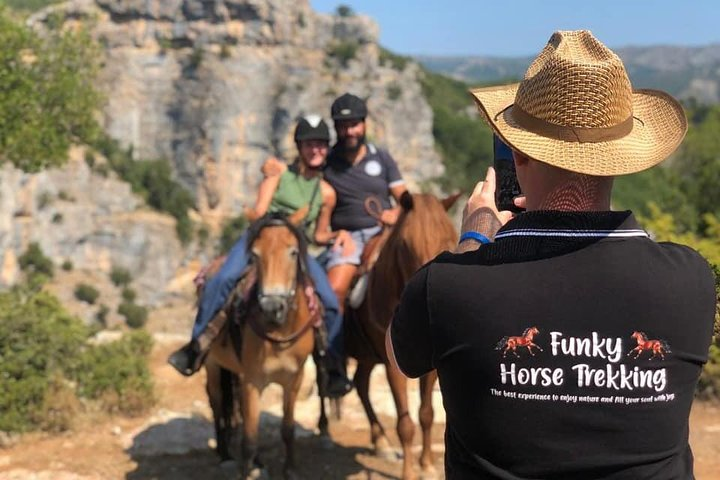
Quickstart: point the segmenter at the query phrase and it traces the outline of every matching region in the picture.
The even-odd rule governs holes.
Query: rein
[[[367,213],[373,218],[381,225],[383,225],[382,218],[381,220],[383,210],[382,203],[378,197],[374,195],[371,195],[365,198],[364,207]]]
[[[311,315],[300,329],[286,337],[277,337],[270,335],[256,319],[255,315],[248,315],[248,323],[256,335],[261,338],[274,344],[291,344],[295,342],[313,326],[315,320]]]

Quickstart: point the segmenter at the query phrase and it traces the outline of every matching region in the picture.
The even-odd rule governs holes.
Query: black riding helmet
[[[365,101],[358,97],[349,93],[345,93],[336,99],[331,106],[331,116],[334,121],[349,120],[364,120],[367,116],[367,109]]]
[[[296,143],[305,140],[321,140],[329,142],[330,140],[330,135],[328,126],[324,120],[318,115],[307,115],[300,118],[297,124],[294,135],[294,139]]]

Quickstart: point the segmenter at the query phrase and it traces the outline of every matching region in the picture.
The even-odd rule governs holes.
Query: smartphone
[[[512,152],[509,146],[502,141],[496,134],[493,134],[494,166],[496,174],[496,183],[495,198],[497,207],[499,211],[508,210],[516,214],[524,210],[514,205],[513,199],[521,194],[520,186],[518,184]]]

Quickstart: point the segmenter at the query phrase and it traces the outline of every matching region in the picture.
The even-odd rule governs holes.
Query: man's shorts
[[[369,239],[381,232],[382,226],[376,226],[349,232],[355,244],[355,251],[351,254],[347,256],[342,256],[342,249],[334,250],[330,246],[323,255],[324,259],[323,263],[326,270],[338,265],[346,264],[350,264],[358,266],[361,264],[361,255]]]

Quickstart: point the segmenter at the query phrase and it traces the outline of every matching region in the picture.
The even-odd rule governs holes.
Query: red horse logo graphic
[[[637,340],[637,346],[628,352],[627,356],[630,356],[633,352],[637,352],[633,358],[636,359],[640,357],[644,350],[648,350],[652,352],[650,360],[658,356],[664,360],[664,353],[672,353],[668,343],[664,340],[657,339],[649,340],[644,332],[634,331],[631,337]]]
[[[497,344],[494,350],[503,350],[503,358],[505,358],[509,350],[518,358],[520,358],[516,350],[519,347],[526,347],[532,356],[536,354],[532,351],[532,347],[534,347],[540,351],[544,351],[539,346],[533,343],[533,337],[539,333],[537,327],[526,328],[521,336],[504,336]]]

